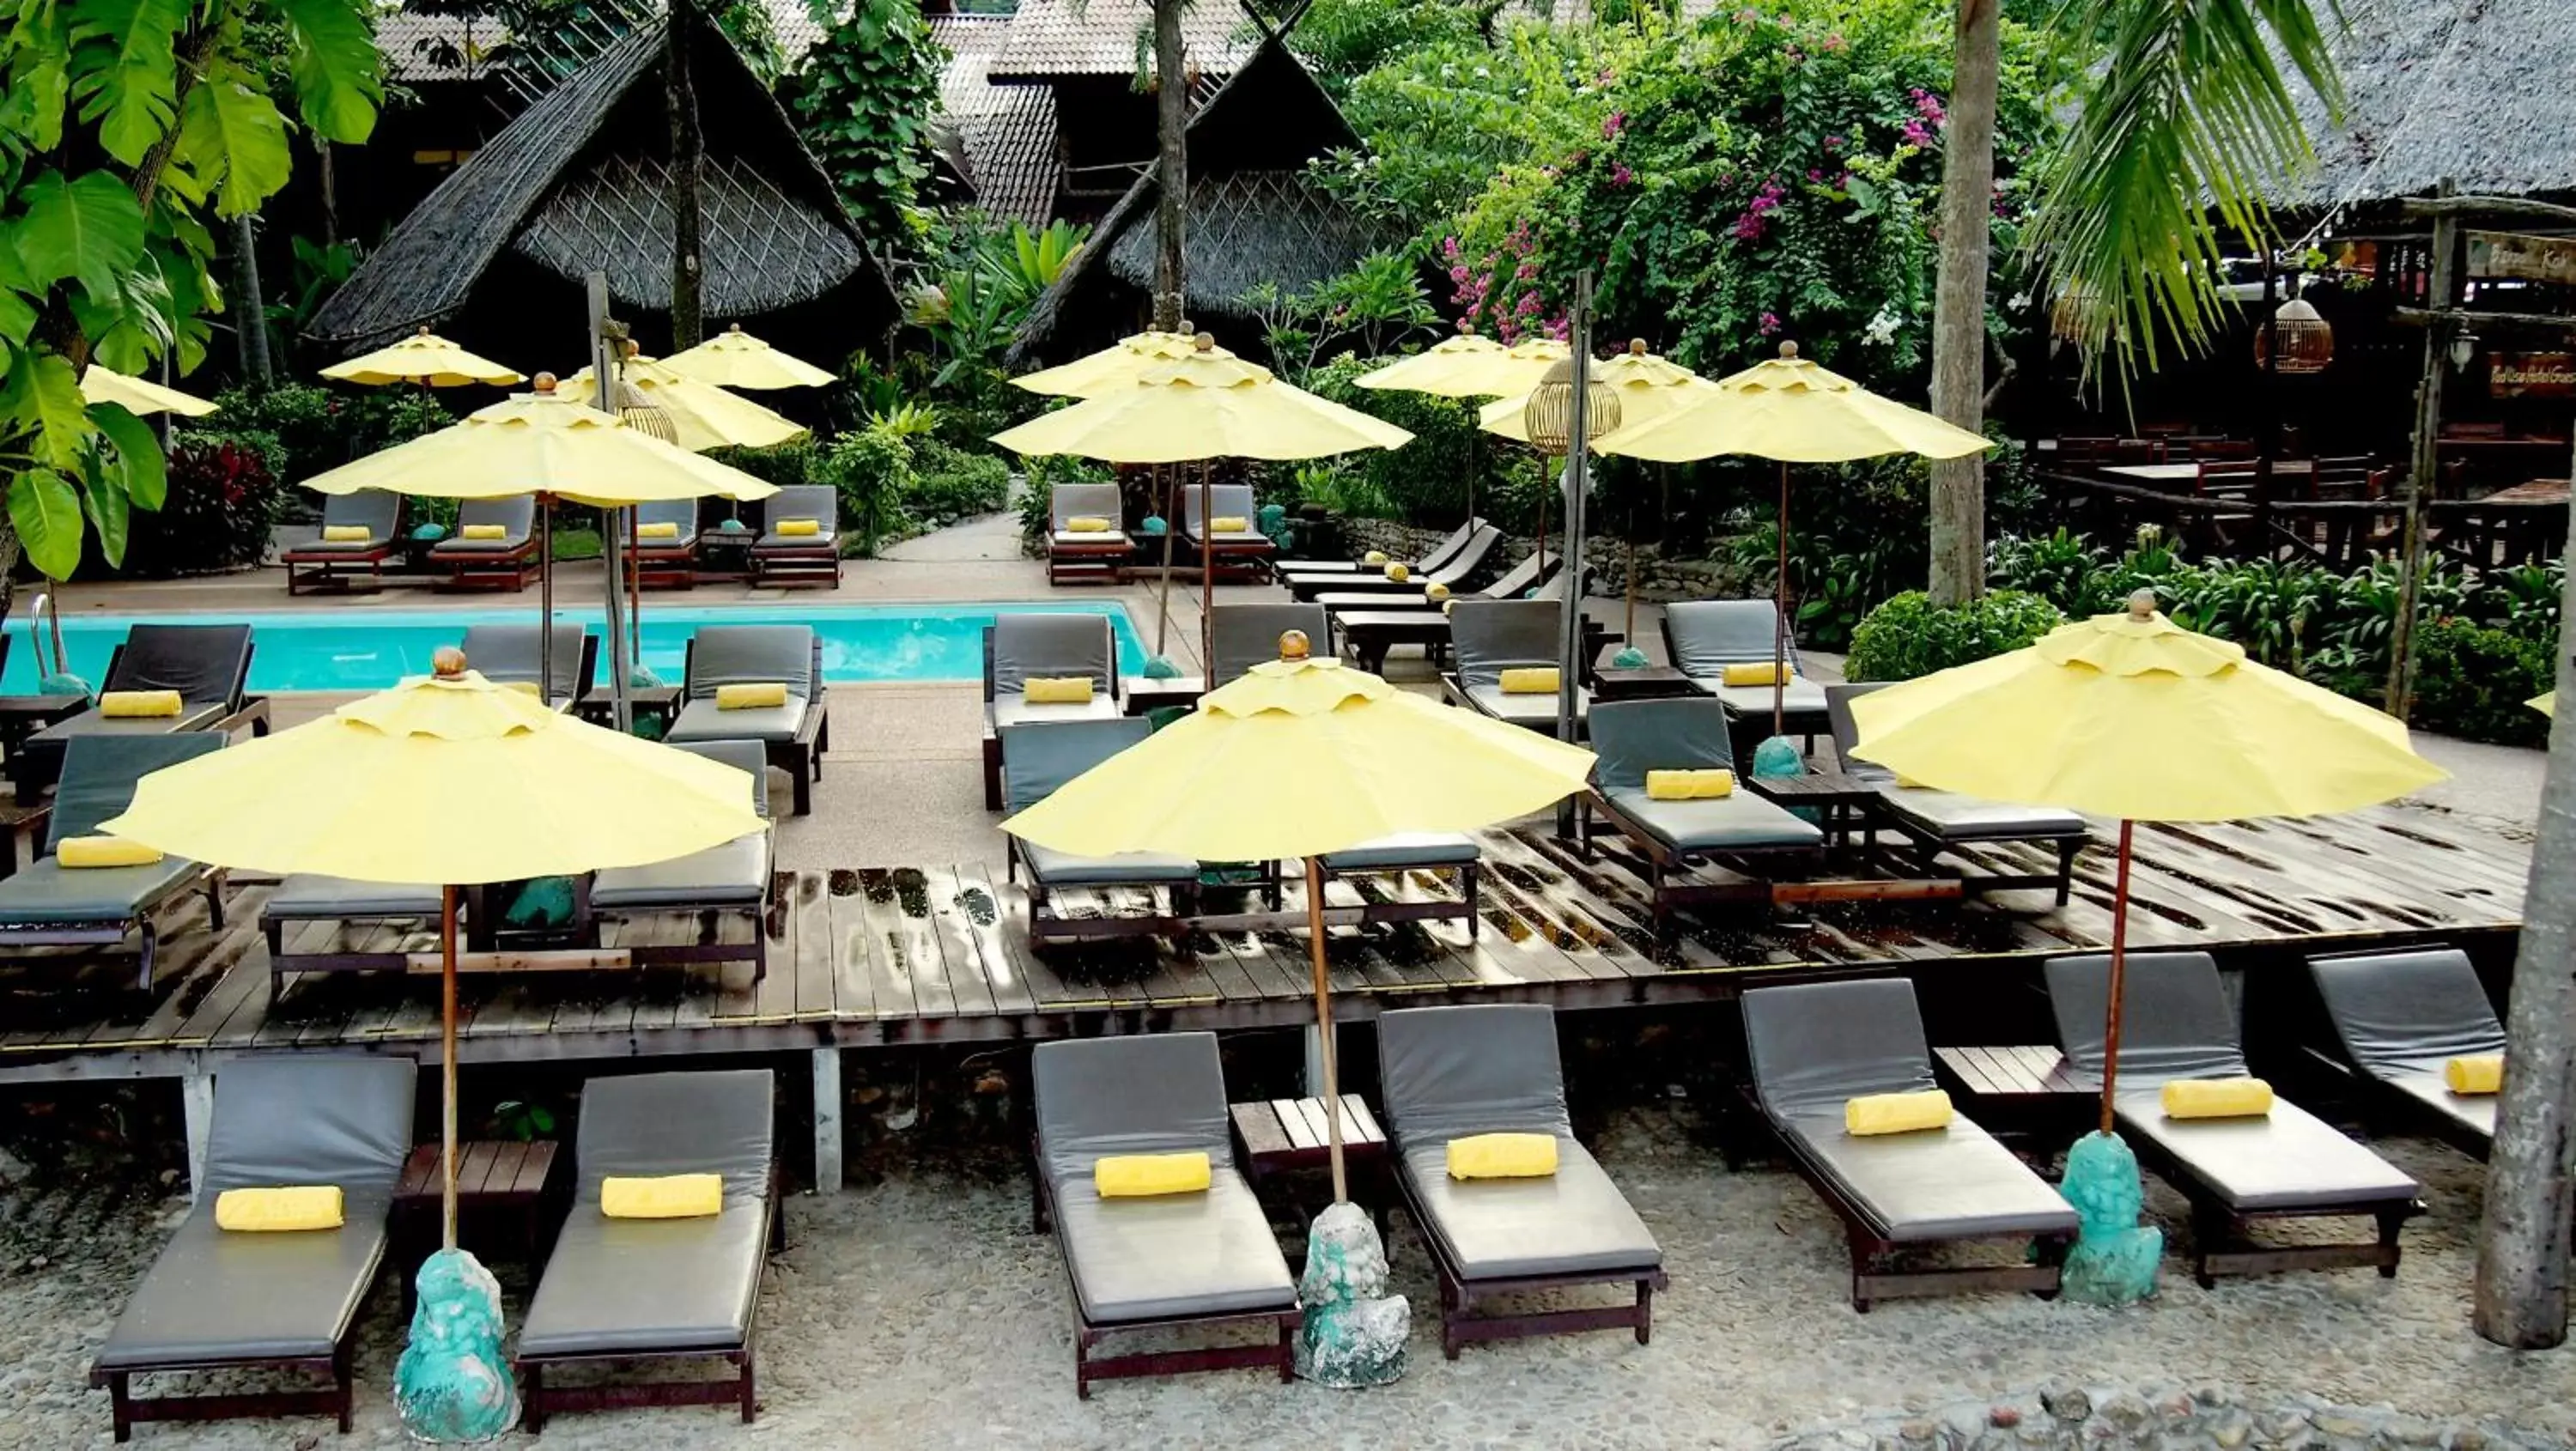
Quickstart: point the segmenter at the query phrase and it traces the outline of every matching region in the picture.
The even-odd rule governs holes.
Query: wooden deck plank
[[[958,894],[952,904],[969,934],[980,960],[985,987],[992,995],[994,1012],[1007,1015],[1034,1012],[1036,999],[1031,981],[1009,942],[1004,918],[1005,904],[984,866],[972,863],[957,866]]]
[[[965,891],[955,867],[929,867],[923,873],[930,918],[947,970],[947,981],[954,997],[956,1013],[961,1016],[990,1016],[996,1012],[996,992],[986,976],[986,960],[960,903]]]
[[[830,915],[829,874],[810,872],[800,874],[793,931],[794,947],[792,963],[770,962],[768,971],[773,978],[785,974],[793,978],[793,1018],[797,1021],[831,1022],[837,1015],[833,954],[835,942]]]
[[[865,869],[859,873],[864,911],[871,932],[870,955],[879,973],[874,996],[881,1016],[906,1018],[934,1016],[931,1010],[946,1000],[944,969],[923,925],[905,915],[898,899],[900,891],[891,871]],[[918,979],[926,974],[941,979],[925,992]]]
[[[863,1021],[876,1017],[875,992],[876,971],[870,960],[870,938],[857,873],[838,868],[827,875],[826,923],[837,1015],[844,1020]]]

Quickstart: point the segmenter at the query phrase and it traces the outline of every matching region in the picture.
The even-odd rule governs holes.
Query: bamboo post
[[[1785,736],[1785,687],[1789,634],[1788,552],[1787,548],[1790,502],[1790,465],[1784,459],[1779,466],[1779,499],[1775,538],[1777,549],[1775,586],[1774,736]],[[1783,344],[1783,357],[1795,357],[1795,344]]]
[[[2105,1055],[2100,1113],[2100,1132],[2107,1136],[2114,1134],[2114,1107],[2121,1038],[2123,1001],[2125,988],[2125,941],[2132,855],[2133,821],[2124,817],[2120,824],[2117,848],[2109,975],[2109,992],[2105,1030]]]
[[[2400,595],[2392,625],[2391,658],[2384,702],[2386,713],[2403,721],[2409,712],[2413,688],[2415,617],[2419,604],[2424,551],[2422,506],[2438,465],[2438,435],[2449,340],[2453,327],[2454,256],[2457,250],[2457,216],[2446,210],[2435,217],[2432,232],[2432,252],[2428,302],[2431,315],[2426,328],[2414,440],[2407,484],[2401,552]],[[2451,178],[2443,177],[2437,187],[2437,197],[2449,197],[2455,189]]]
[[[457,1160],[459,1147],[457,1041],[457,888],[449,883],[442,886],[442,1019],[441,1048],[442,1094],[442,1248],[453,1252],[458,1246]]]
[[[1326,930],[1323,917],[1324,892],[1320,856],[1308,856],[1305,863],[1305,872],[1312,981],[1317,1009],[1329,1156],[1335,1205],[1348,1202],[1338,1074],[1335,1026],[1331,1003],[1326,950]]]

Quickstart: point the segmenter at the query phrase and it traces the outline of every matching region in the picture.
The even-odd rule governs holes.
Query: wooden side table
[[[1282,1173],[1329,1169],[1330,1153],[1324,1102],[1318,1097],[1253,1101],[1228,1106],[1245,1179],[1257,1190],[1264,1179]],[[1393,1190],[1392,1169],[1385,1134],[1361,1094],[1342,1094],[1343,1158],[1353,1199],[1368,1208],[1384,1233]]]
[[[1182,676],[1163,678],[1127,675],[1120,683],[1123,713],[1132,716],[1140,716],[1165,707],[1194,707],[1206,690],[1205,678],[1201,676]]]
[[[1631,700],[1698,696],[1706,692],[1677,667],[1649,665],[1636,667],[1602,667],[1595,670],[1592,686],[1595,702],[1608,703]]]
[[[1966,1097],[1969,1115],[1991,1130],[2004,1134],[2050,1132],[2076,1125],[2094,1110],[2101,1089],[2077,1075],[2058,1048],[2045,1044],[1944,1046],[1933,1050],[1939,1079]]]
[[[1849,849],[1854,832],[1861,833],[1865,850],[1874,851],[1878,788],[1875,783],[1836,772],[1813,772],[1800,776],[1761,777],[1747,773],[1740,780],[1749,790],[1787,809],[1813,809],[1831,847]]]
[[[636,718],[659,716],[666,734],[684,703],[684,687],[678,684],[652,687],[630,687],[628,694],[631,711]],[[576,715],[589,723],[605,727],[612,723],[614,712],[614,693],[610,686],[604,683],[595,686],[575,707]]]
[[[556,1142],[471,1141],[460,1143],[457,1175],[460,1243],[469,1227],[491,1228],[495,1222],[507,1227],[503,1247],[522,1258],[534,1274],[547,1240],[548,1190],[559,1146]],[[403,1303],[407,1314],[415,1299],[417,1269],[441,1241],[441,1145],[433,1143],[417,1146],[407,1158],[393,1199],[392,1226],[396,1266],[403,1279]]]

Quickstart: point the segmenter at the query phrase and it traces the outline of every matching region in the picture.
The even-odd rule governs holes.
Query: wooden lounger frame
[[[454,590],[485,588],[521,592],[540,569],[538,542],[532,529],[530,536],[516,547],[506,551],[452,551],[442,556],[434,547],[426,559],[431,566],[449,571],[443,587]]]
[[[754,587],[783,587],[816,586],[834,589],[842,582],[842,563],[836,535],[817,545],[763,547],[755,543],[748,551],[749,584]]]
[[[629,571],[639,588],[664,588],[693,589],[697,582],[698,538],[676,543],[632,541],[628,543]]]
[[[1034,949],[1055,941],[1081,941],[1143,936],[1178,936],[1189,931],[1201,913],[1202,885],[1198,882],[1083,883],[1081,890],[1122,885],[1146,889],[1165,888],[1172,893],[1172,911],[1167,914],[1067,918],[1050,911],[1051,889],[1032,874],[1028,881],[1029,945]],[[1006,882],[1018,880],[1017,872],[1026,863],[1018,837],[1007,837],[1006,842]]]
[[[1054,531],[1050,530],[1047,552],[1047,579],[1050,586],[1078,583],[1124,583],[1127,564],[1134,551],[1134,541],[1122,532],[1115,534],[1112,540],[1067,543],[1054,538]]]
[[[224,930],[222,891],[227,877],[223,869],[201,867],[198,875],[181,877],[136,905],[126,917],[88,921],[34,922],[0,925],[0,948],[46,946],[120,946],[131,932],[139,935],[139,987],[147,993],[152,989],[158,949],[159,928],[151,916],[175,899],[201,889],[207,897],[211,931]]]
[[[1780,900],[1781,888],[1767,881],[1744,885],[1699,882],[1670,883],[1669,874],[1705,863],[1740,859],[1784,861],[1813,870],[1824,861],[1824,845],[1738,848],[1717,852],[1675,849],[1615,806],[1599,789],[1588,789],[1577,801],[1576,848],[1586,861],[1596,854],[1590,814],[1597,809],[1642,856],[1651,899],[1653,932],[1659,940],[1665,933],[1673,906],[1725,901],[1765,904]],[[1872,900],[1936,897],[1945,895],[1934,882],[1852,882],[1810,885],[1809,899]],[[1953,880],[1946,895],[1956,896],[1957,884]]]
[[[1464,919],[1472,943],[1480,934],[1480,857],[1472,857],[1453,862],[1434,862],[1392,867],[1344,870],[1322,867],[1327,882],[1354,877],[1394,875],[1410,871],[1447,871],[1459,874],[1460,898],[1413,901],[1368,901],[1355,910],[1357,925],[1445,919]],[[1282,862],[1267,863],[1264,887],[1265,902],[1273,912],[1284,912],[1284,886],[1291,877]],[[1344,908],[1345,916],[1355,909]],[[1295,878],[1302,881],[1302,870]]]
[[[1465,1343],[1628,1327],[1639,1345],[1650,1344],[1653,1292],[1669,1287],[1664,1269],[1606,1269],[1531,1276],[1468,1278],[1430,1225],[1431,1221],[1408,1174],[1395,1172],[1407,1208],[1433,1258],[1439,1281],[1443,1354],[1449,1360],[1457,1360]],[[1634,1303],[1509,1314],[1479,1315],[1472,1313],[1478,1302],[1497,1296],[1541,1292],[1577,1285],[1634,1285]]]
[[[128,1443],[135,1423],[162,1421],[205,1421],[276,1418],[312,1415],[334,1417],[343,1435],[353,1430],[353,1378],[351,1364],[357,1317],[353,1314],[328,1357],[180,1361],[91,1371],[90,1384],[110,1391],[113,1441]],[[135,1375],[207,1371],[230,1372],[246,1369],[275,1369],[319,1375],[332,1381],[330,1388],[239,1393],[136,1397],[130,1390]]]
[[[1423,647],[1427,659],[1436,664],[1445,659],[1451,647],[1447,616],[1432,611],[1412,611],[1393,608],[1384,611],[1372,610],[1330,615],[1330,625],[1338,640],[1338,651],[1351,655],[1362,669],[1382,675],[1387,652],[1397,644],[1417,644]],[[1403,615],[1400,621],[1380,618],[1389,615]]]
[[[2426,1212],[2425,1202],[2412,1196],[2332,1204],[2240,1209],[2226,1203],[2181,1158],[2145,1134],[2128,1136],[2142,1164],[2184,1195],[2191,1206],[2195,1280],[2206,1290],[2222,1277],[2267,1274],[2290,1270],[2372,1267],[2385,1279],[2396,1278],[2402,1255],[2400,1234],[2407,1219]],[[2252,1237],[2253,1225],[2262,1220],[2322,1219],[2365,1216],[2376,1221],[2375,1240],[2286,1246],[2262,1244]]]
[[[2055,873],[2005,874],[2001,873],[1961,876],[1962,889],[1983,892],[2010,890],[2052,890],[2057,906],[2066,906],[2071,898],[2072,869],[2081,851],[2090,839],[2089,833],[2080,831],[2066,834],[1954,839],[1920,828],[1892,810],[1874,810],[1876,824],[1887,826],[1906,838],[1917,854],[1916,866],[1921,875],[1932,876],[1934,860],[1942,853],[1975,846],[2020,843],[2048,843],[2055,847],[2058,863]]]
[[[290,597],[335,586],[343,590],[349,589],[357,566],[364,566],[371,586],[381,590],[383,566],[399,547],[397,540],[389,539],[365,551],[292,549],[280,553],[279,561],[287,570],[287,586]],[[308,566],[300,574],[297,566]]]
[[[793,738],[763,742],[768,765],[788,772],[792,786],[792,815],[810,815],[812,784],[822,776],[824,755],[829,750],[828,689],[823,673],[822,641],[818,635],[814,641],[810,671],[811,692]],[[684,656],[682,708],[687,702],[686,686],[694,671],[695,635],[691,635]]]

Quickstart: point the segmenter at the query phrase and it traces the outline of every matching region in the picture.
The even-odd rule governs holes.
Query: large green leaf
[[[85,513],[97,532],[102,557],[111,568],[121,568],[129,535],[131,503],[116,469],[93,458],[83,473],[83,490]]]
[[[8,512],[28,560],[50,579],[67,579],[80,562],[84,512],[76,489],[60,474],[48,469],[29,469],[14,475],[8,487]]]
[[[381,59],[375,44],[369,7],[361,0],[276,0],[277,7],[293,28],[290,68],[302,117],[318,136],[335,142],[361,143],[370,136],[381,97]]]
[[[184,104],[180,143],[195,171],[213,185],[217,209],[224,217],[248,214],[285,184],[291,164],[284,119],[269,98],[249,84],[245,73],[229,65],[215,67],[188,91]]]
[[[31,22],[23,15],[16,20],[18,51],[13,57],[0,100],[0,131],[25,135],[34,151],[49,152],[60,146],[69,88],[68,46],[57,33],[53,35],[29,34]]]
[[[161,508],[167,496],[167,465],[159,439],[149,424],[119,404],[92,405],[90,418],[114,449],[117,459],[117,477],[134,505],[153,512]]]
[[[0,341],[12,345],[24,344],[32,335],[38,316],[36,301],[42,294],[27,273],[16,250],[14,228],[0,224]]]
[[[92,430],[76,375],[67,360],[55,353],[22,351],[12,362],[5,391],[12,420],[32,434],[35,455],[56,468],[74,468],[84,453]]]
[[[83,120],[96,122],[101,143],[118,161],[135,166],[176,121],[178,68],[174,50],[176,36],[188,13],[187,0],[78,0],[72,8],[73,65],[72,90]]]
[[[117,178],[104,171],[91,171],[68,181],[59,171],[48,171],[32,179],[23,190],[26,211],[16,228],[17,252],[31,282],[40,289],[65,279],[76,279],[96,297],[114,296],[120,273],[134,266],[142,253],[145,234],[144,218],[135,195]]]

